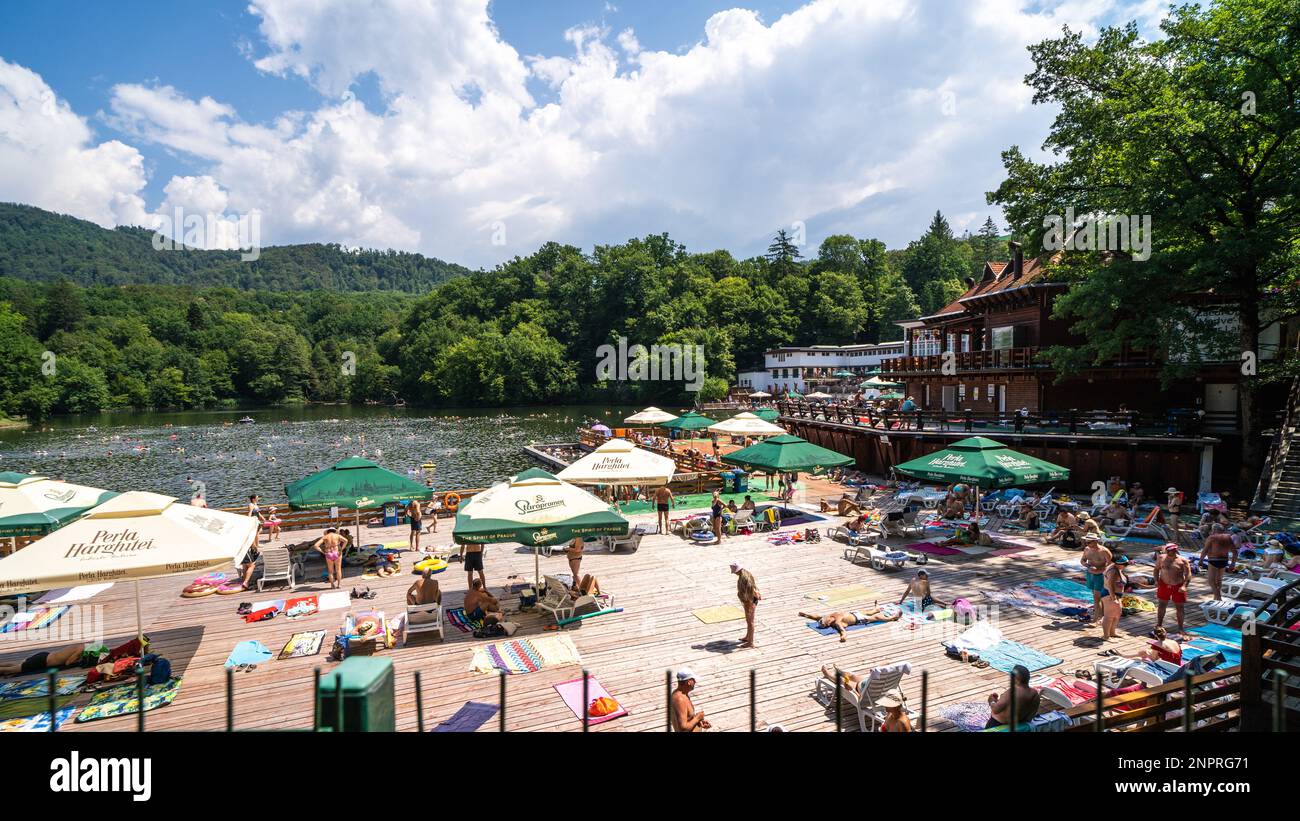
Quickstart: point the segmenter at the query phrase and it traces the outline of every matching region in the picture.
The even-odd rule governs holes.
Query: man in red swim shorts
[[[1163,555],[1157,560],[1155,571],[1157,586],[1157,628],[1162,627],[1167,607],[1170,601],[1174,603],[1177,627],[1180,634],[1184,632],[1184,619],[1187,591],[1191,576],[1191,566],[1187,559],[1180,555],[1178,546],[1172,542],[1164,546]]]

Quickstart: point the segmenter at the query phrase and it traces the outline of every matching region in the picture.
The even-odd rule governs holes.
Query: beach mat
[[[991,715],[990,707],[987,702],[961,702],[939,707],[938,715],[942,718],[952,722],[961,732],[978,732],[983,730]]]
[[[582,702],[583,690],[583,680],[582,677],[554,685],[554,689],[581,723],[584,711]],[[589,676],[587,680],[588,690],[588,704],[595,700],[603,697],[610,698],[617,702],[599,682],[594,676]],[[628,714],[627,710],[619,702],[619,709],[607,715],[599,716],[590,716],[587,724],[592,725],[600,724]]]
[[[35,631],[50,626],[71,609],[71,605],[38,606],[24,612],[16,613],[5,623],[0,628],[0,634],[13,633],[27,631]]]
[[[1235,646],[1228,644],[1207,639],[1197,639],[1183,645],[1183,657],[1184,661],[1204,655],[1209,655],[1215,653],[1222,653],[1226,661],[1219,667],[1228,667],[1241,665],[1242,650],[1239,645]]]
[[[903,550],[925,553],[930,555],[943,556],[948,556],[961,555],[962,551],[952,547],[946,546],[941,546],[931,542],[919,542],[903,546]]]
[[[512,639],[483,646],[475,649],[470,666],[471,671],[489,673],[500,670],[512,675],[532,673],[549,666],[573,665],[581,663],[581,658],[570,636],[550,636],[528,639]]]
[[[319,654],[325,634],[324,630],[296,633],[288,640],[278,656],[279,659],[299,658]]]
[[[1187,631],[1191,635],[1203,637],[1232,645],[1241,646],[1242,636],[1240,629],[1218,624],[1207,624],[1199,627],[1192,628]]]
[[[977,651],[980,658],[989,663],[992,668],[1009,674],[1016,665],[1023,665],[1031,672],[1060,664],[1062,659],[1051,656],[1019,642],[1004,639],[989,647]]]
[[[33,714],[23,717],[6,719],[0,722],[0,732],[50,732],[50,714],[47,708],[42,712]],[[61,727],[76,711],[76,706],[66,704],[56,708],[55,717],[55,730]]]
[[[0,702],[0,720],[9,720],[29,717],[42,711],[48,713],[49,705],[49,697],[34,697],[18,699],[6,699]],[[56,697],[56,705],[61,706],[67,704],[74,696],[70,694]]]
[[[0,700],[21,699],[40,697],[48,697],[49,688],[47,678],[43,677],[6,682],[0,685]],[[61,675],[56,679],[55,690],[57,697],[74,693],[85,684],[86,675]]]
[[[322,611],[337,609],[343,609],[349,607],[351,602],[348,591],[339,590],[318,594],[317,598],[318,602],[318,609]]]
[[[826,605],[832,606],[848,602],[873,600],[880,595],[875,591],[862,585],[847,586],[832,588],[812,592],[804,595],[805,599],[817,601]]]
[[[821,627],[818,622],[805,622],[806,626],[818,633],[825,636],[834,636],[838,634],[833,627]],[[849,632],[864,628],[886,623],[888,622],[868,622],[864,623],[858,623],[845,628],[846,632]]]
[[[744,610],[736,605],[724,605],[708,608],[700,608],[691,612],[701,623],[712,624],[744,619]]]
[[[310,616],[319,612],[319,601],[317,595],[310,595],[286,600],[284,604],[284,613],[286,617],[292,619]]]
[[[498,705],[472,701],[468,701],[454,714],[444,721],[438,724],[431,732],[474,732],[498,714]]]
[[[96,694],[76,718],[77,723],[137,713],[140,708],[138,685],[133,683],[116,686]],[[169,705],[178,695],[181,685],[181,678],[173,678],[166,682],[146,686],[144,705],[147,712]]]
[[[224,666],[228,668],[241,665],[258,664],[272,659],[273,653],[259,641],[249,640],[238,643],[228,656]]]

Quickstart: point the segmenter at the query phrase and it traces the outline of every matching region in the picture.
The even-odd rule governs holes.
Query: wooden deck
[[[915,669],[903,686],[914,708],[920,708],[920,669],[928,670],[930,729],[952,729],[936,713],[945,703],[980,701],[1006,685],[1006,675],[990,669],[981,671],[943,656],[939,632],[908,633],[890,624],[851,632],[845,645],[807,629],[798,611],[826,609],[804,595],[827,588],[861,584],[877,592],[872,600],[897,601],[912,570],[879,572],[844,560],[842,543],[772,546],[763,535],[725,539],[722,546],[694,546],[672,536],[647,536],[638,552],[612,555],[589,546],[581,570],[595,574],[625,612],[589,620],[569,631],[586,667],[631,713],[592,731],[663,731],[665,724],[665,671],[688,665],[700,676],[695,701],[719,730],[749,729],[748,671],[756,669],[758,727],[779,723],[789,731],[834,731],[834,716],[811,697],[820,666],[829,662],[857,672],[883,663],[910,662]],[[225,729],[225,659],[237,642],[254,638],[276,653],[294,632],[326,628],[327,643],[320,656],[268,663],[236,676],[235,723],[239,729],[304,728],[312,726],[312,668],[329,669],[328,642],[346,610],[327,611],[308,618],[246,625],[234,612],[238,601],[283,597],[279,592],[183,599],[178,594],[189,578],[175,577],[144,582],[144,622],[156,652],[168,657],[185,683],[174,704],[146,715],[149,730]],[[426,729],[449,717],[469,699],[497,703],[498,678],[469,671],[472,649],[482,642],[447,625],[445,641],[414,635],[409,646],[386,651],[396,665],[398,729],[413,730],[417,725],[413,673],[421,671]],[[928,568],[934,590],[944,600],[963,595],[978,603],[978,592],[1061,574],[1048,563],[1073,555],[1052,545],[1010,556],[959,561],[932,558]],[[508,678],[507,729],[514,731],[576,731],[582,728],[551,685],[580,676],[580,666],[547,669]],[[1097,630],[1002,608],[998,625],[1007,636],[1065,660],[1045,673],[1065,673],[1098,661]],[[758,609],[757,648],[738,650],[743,621],[703,625],[691,611],[735,602],[735,579],[727,567],[733,559],[753,571],[764,598]],[[133,585],[120,583],[85,604],[102,606],[109,644],[134,634]],[[486,548],[487,577],[499,594],[511,575],[532,579],[535,558],[521,546],[501,545]],[[380,595],[364,605],[398,613],[412,578],[408,557],[401,575],[367,582],[351,567],[345,589],[368,585]],[[1111,644],[1129,653],[1144,645],[1155,616],[1139,614],[1120,621],[1127,640]],[[0,656],[9,661],[61,643],[24,640],[0,635]],[[444,591],[444,606],[458,606],[466,585],[458,562],[438,577]],[[66,726],[71,731],[134,731],[135,715]],[[517,614],[521,637],[545,636],[539,615]],[[405,539],[406,528],[367,529],[367,543]],[[425,537],[425,547],[450,545],[450,520],[442,520],[440,534]],[[542,573],[567,572],[564,557],[541,558]],[[1200,575],[1193,580],[1192,602],[1206,598],[1205,582]],[[325,591],[325,583],[313,579],[296,592]],[[1189,604],[1189,627],[1203,621]],[[856,719],[846,712],[844,729],[856,730]],[[517,597],[506,597],[507,611],[517,608]],[[297,532],[284,537],[296,541],[313,534]],[[496,731],[495,718],[481,731]]]

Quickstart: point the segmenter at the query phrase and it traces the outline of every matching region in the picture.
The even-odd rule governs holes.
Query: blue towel
[[[1200,627],[1193,628],[1187,631],[1190,634],[1225,643],[1240,648],[1242,641],[1242,637],[1240,629],[1218,624],[1211,623]]]
[[[269,660],[274,654],[259,641],[251,640],[241,642],[232,650],[225,663],[225,667],[233,667],[243,664],[259,664]]]
[[[821,627],[818,622],[806,622],[807,626],[822,635],[838,635],[836,630],[832,627]],[[880,624],[885,622],[870,622],[866,623],[859,623],[845,627],[846,632],[872,626],[875,624]]]
[[[1062,659],[1050,656],[1026,645],[1005,639],[990,647],[978,652],[979,657],[990,664],[992,668],[1009,674],[1017,664],[1024,666],[1031,672],[1060,664]]]
[[[497,705],[470,701],[464,704],[455,714],[435,727],[431,732],[474,732],[497,714],[498,710]]]
[[[1240,666],[1242,653],[1240,646],[1235,646],[1206,639],[1199,639],[1183,645],[1183,657],[1185,661],[1204,655],[1215,653],[1222,653],[1225,660],[1223,666]]]
[[[1063,578],[1051,578],[1033,583],[1034,586],[1047,590],[1067,598],[1088,602],[1092,601],[1092,591],[1085,585],[1071,579]]]

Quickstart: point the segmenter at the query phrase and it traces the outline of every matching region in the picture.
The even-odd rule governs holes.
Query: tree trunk
[[[1237,499],[1252,499],[1265,461],[1265,444],[1260,437],[1263,426],[1257,395],[1258,377],[1257,373],[1249,375],[1243,374],[1239,381],[1238,397],[1241,421],[1241,441],[1242,459],[1238,474],[1236,494]],[[1239,343],[1241,351],[1253,353],[1256,371],[1260,367],[1258,343],[1260,327],[1258,291],[1255,287],[1256,279],[1254,270],[1242,278],[1243,284],[1239,306]]]

